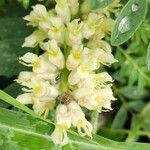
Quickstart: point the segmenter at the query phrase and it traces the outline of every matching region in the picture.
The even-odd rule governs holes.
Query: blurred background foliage
[[[128,41],[123,44],[119,46],[113,46],[113,52],[116,58],[119,62],[114,64],[111,68],[107,69],[113,77],[115,81],[113,86],[113,90],[118,100],[113,103],[114,110],[108,113],[101,113],[98,117],[98,127],[97,134],[108,138],[113,140],[120,141],[135,141],[149,143],[150,141],[150,48],[149,44],[150,40],[150,9],[148,9],[147,15],[145,20],[142,24],[134,34]],[[35,0],[0,0],[0,88],[15,98],[21,91],[18,84],[14,82],[19,72],[25,69],[18,62],[18,58],[22,55],[28,51],[36,51],[36,48],[32,50],[28,48],[21,48],[24,38],[32,32],[31,28],[26,26],[24,21],[23,21],[22,17],[29,13],[33,4],[39,3]],[[19,110],[9,104],[2,101],[0,101],[0,106],[4,108]],[[51,0],[45,0],[41,2],[47,6]],[[121,2],[124,4],[129,0],[122,0]]]

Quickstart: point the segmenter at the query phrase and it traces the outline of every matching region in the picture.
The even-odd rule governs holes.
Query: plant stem
[[[98,127],[99,116],[99,112],[95,111],[93,111],[91,115],[91,122],[93,125],[93,134],[96,134]]]
[[[62,93],[68,91],[69,87],[68,86],[68,77],[70,72],[66,67],[65,65],[65,67],[62,71],[62,73],[60,85],[60,92]],[[70,52],[69,48],[66,47],[68,46],[64,46],[64,53],[65,61],[66,61],[68,56]]]
[[[60,85],[60,91],[61,93],[64,92],[68,91],[68,76],[70,72],[65,68],[64,68],[62,72],[61,80]]]

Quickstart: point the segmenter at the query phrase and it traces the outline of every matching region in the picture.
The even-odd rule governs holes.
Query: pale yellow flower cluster
[[[99,10],[86,13],[86,17],[82,15],[78,0],[56,0],[56,4],[55,9],[47,11],[44,5],[36,4],[30,14],[23,18],[28,21],[27,25],[31,25],[37,29],[29,36],[25,40],[22,47],[34,47],[39,46],[44,52],[40,55],[29,52],[20,58],[20,63],[33,69],[30,71],[24,71],[20,73],[18,78],[16,81],[24,87],[22,89],[25,93],[18,96],[17,100],[24,104],[32,104],[35,112],[47,118],[49,111],[56,108],[55,115],[55,122],[56,126],[54,131],[52,134],[52,139],[54,143],[63,145],[68,143],[67,130],[72,126],[77,128],[80,135],[83,136],[87,135],[92,137],[92,124],[86,119],[81,107],[84,107],[90,110],[95,110],[99,112],[111,110],[111,101],[115,100],[111,88],[113,80],[107,72],[96,73],[99,68],[103,65],[109,66],[116,61],[112,55],[110,46],[104,39],[107,34],[111,31],[114,21],[110,16],[105,14],[105,11]],[[78,15],[79,13],[81,17],[79,19]]]

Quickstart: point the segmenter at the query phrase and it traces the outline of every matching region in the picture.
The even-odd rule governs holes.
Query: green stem
[[[62,73],[60,85],[60,92],[62,93],[68,91],[69,87],[68,82],[68,77],[70,72],[66,67],[65,65],[65,67],[62,71]],[[64,53],[65,61],[66,61],[68,56],[70,53],[69,47],[68,49],[67,46],[64,46]]]
[[[69,72],[65,67],[62,71],[62,73],[60,85],[60,92],[62,93],[68,91],[68,87],[69,89],[68,84],[68,78]]]
[[[95,111],[93,111],[91,115],[91,122],[93,125],[93,134],[96,134],[98,127],[99,116],[99,112]]]

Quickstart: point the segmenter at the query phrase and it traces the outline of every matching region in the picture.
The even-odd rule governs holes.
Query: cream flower
[[[78,19],[76,19],[71,22],[67,24],[67,29],[66,38],[66,42],[70,45],[81,45],[82,43],[83,36],[82,33],[82,29],[83,23],[81,23],[83,22],[79,23],[80,20]]]
[[[83,15],[83,18],[85,14],[86,16],[91,10],[91,0],[85,0],[87,1],[83,1],[83,2],[80,7],[81,7],[80,10]]]
[[[19,73],[18,79],[15,80],[16,82],[24,86],[28,86],[29,84],[29,87],[31,83],[31,79],[35,77],[33,72],[25,71],[23,71]]]
[[[68,78],[68,81],[70,85],[74,85],[79,83],[82,79],[84,79],[89,75],[90,71],[90,67],[86,64],[82,65],[80,65],[80,66],[76,68],[78,69],[73,70],[70,74]]]
[[[44,115],[42,116],[47,117],[48,114],[50,110],[52,110],[54,108],[55,102],[53,98],[43,97],[35,97],[34,100],[33,109],[35,112],[36,113],[40,115]]]
[[[18,95],[16,99],[21,103],[24,104],[33,104],[33,99],[34,97],[32,93],[23,93],[25,94]]]
[[[85,115],[78,104],[74,101],[73,101],[68,105],[68,109],[71,111],[72,115],[72,122],[73,126],[77,127],[78,131],[78,133],[82,136],[88,135],[88,136],[92,137],[91,133],[92,131],[92,124],[88,121],[86,120]]]
[[[38,78],[35,78],[31,80],[31,82],[27,87],[26,89],[24,86],[23,91],[27,92],[31,92],[35,95],[39,97],[46,96],[48,97],[49,96],[53,98],[56,98],[58,95],[58,91],[54,86],[50,85],[48,81],[39,80]]]
[[[61,104],[59,105],[58,106],[56,112],[56,126],[54,131],[51,136],[52,139],[55,144],[59,144],[64,145],[68,143],[69,141],[67,134],[67,130],[70,128],[71,124],[71,116],[66,105]]]
[[[110,87],[106,87],[104,88],[99,90],[97,94],[96,93],[96,97],[95,100],[98,101],[99,105],[98,107],[98,111],[101,112],[103,107],[105,109],[108,110],[112,110],[111,106],[111,102],[112,100],[116,100],[116,98],[114,98],[113,93]]]
[[[65,27],[60,17],[58,17],[54,15],[55,16],[50,16],[47,21],[41,22],[39,24],[39,29],[45,33],[47,36],[48,34],[48,38],[53,39],[55,39],[57,42],[62,43],[64,42],[64,39]]]
[[[103,72],[101,73],[96,74],[94,73],[89,74],[87,78],[85,80],[81,80],[78,85],[79,88],[83,87],[81,88],[86,88],[86,87],[94,89],[95,88],[100,88],[106,86],[107,83],[109,82],[113,82],[112,77],[106,72]]]
[[[79,8],[79,4],[78,0],[68,0],[68,5],[70,9],[72,15],[76,15],[78,12]]]
[[[39,22],[44,21],[46,21],[48,18],[48,13],[45,7],[45,6],[38,4],[34,6],[33,7],[33,11],[31,11],[31,13],[27,16],[24,17],[25,21],[26,20],[30,22],[26,25],[38,26]]]
[[[64,38],[65,30],[64,24],[62,23],[61,18],[55,17],[51,17],[50,19],[50,23],[51,23],[49,27],[48,33],[48,37],[51,39],[55,39],[57,42],[62,43],[64,42]]]
[[[57,70],[55,66],[49,61],[45,54],[44,54],[40,56],[38,56],[35,54],[29,52],[27,53],[23,56],[18,59],[20,59],[20,63],[21,63],[26,66],[31,67],[32,67],[33,72],[37,73],[41,73],[54,72]]]
[[[98,90],[94,90],[90,88],[78,88],[78,89],[74,91],[74,96],[75,98],[78,102],[78,104],[84,107],[85,107],[90,110],[98,110],[96,111],[101,112],[103,107],[104,108],[107,110],[111,110],[111,100],[116,100],[113,96],[113,95],[112,91],[110,87],[106,87]]]
[[[117,61],[114,57],[111,52],[108,52],[102,49],[95,49],[94,53],[95,51],[95,55],[97,55],[97,57],[100,63],[102,63],[104,65],[109,65],[113,63],[117,62]]]
[[[100,39],[93,36],[92,39],[91,37],[88,43],[88,47],[92,49],[99,48],[100,48],[106,51],[107,52],[111,52],[111,46],[105,41]]]
[[[95,13],[90,13],[88,16],[87,20],[84,21],[83,27],[83,31],[81,32],[83,32],[83,36],[87,39],[91,37],[95,32],[100,23],[101,20],[99,19],[103,17]]]
[[[38,97],[36,96],[32,93],[23,93],[25,94],[18,95],[18,97],[16,98],[20,103],[25,104],[33,104],[33,109],[36,113],[40,115],[44,114],[45,118],[47,116],[48,112],[52,109],[53,109],[54,104],[54,100],[52,99],[50,99],[46,97]]]
[[[39,30],[35,31],[32,33],[32,34],[25,38],[25,42],[23,43],[22,47],[31,47],[32,48],[36,46],[46,38],[47,38],[47,35],[43,32]]]
[[[47,41],[49,42],[41,43],[41,48],[46,51],[48,52],[48,57],[50,62],[54,65],[60,69],[63,69],[64,68],[64,64],[65,62],[64,57],[59,47],[58,46],[56,41],[54,40],[49,41],[51,40]]]
[[[79,64],[81,60],[82,57],[83,45],[75,45],[72,50],[70,54],[67,59],[66,66],[68,70],[72,70],[76,68]]]
[[[71,17],[71,15],[70,10],[68,5],[67,0],[55,0],[56,2],[55,11],[56,9],[57,14],[62,20],[65,24],[66,23],[70,21]]]

